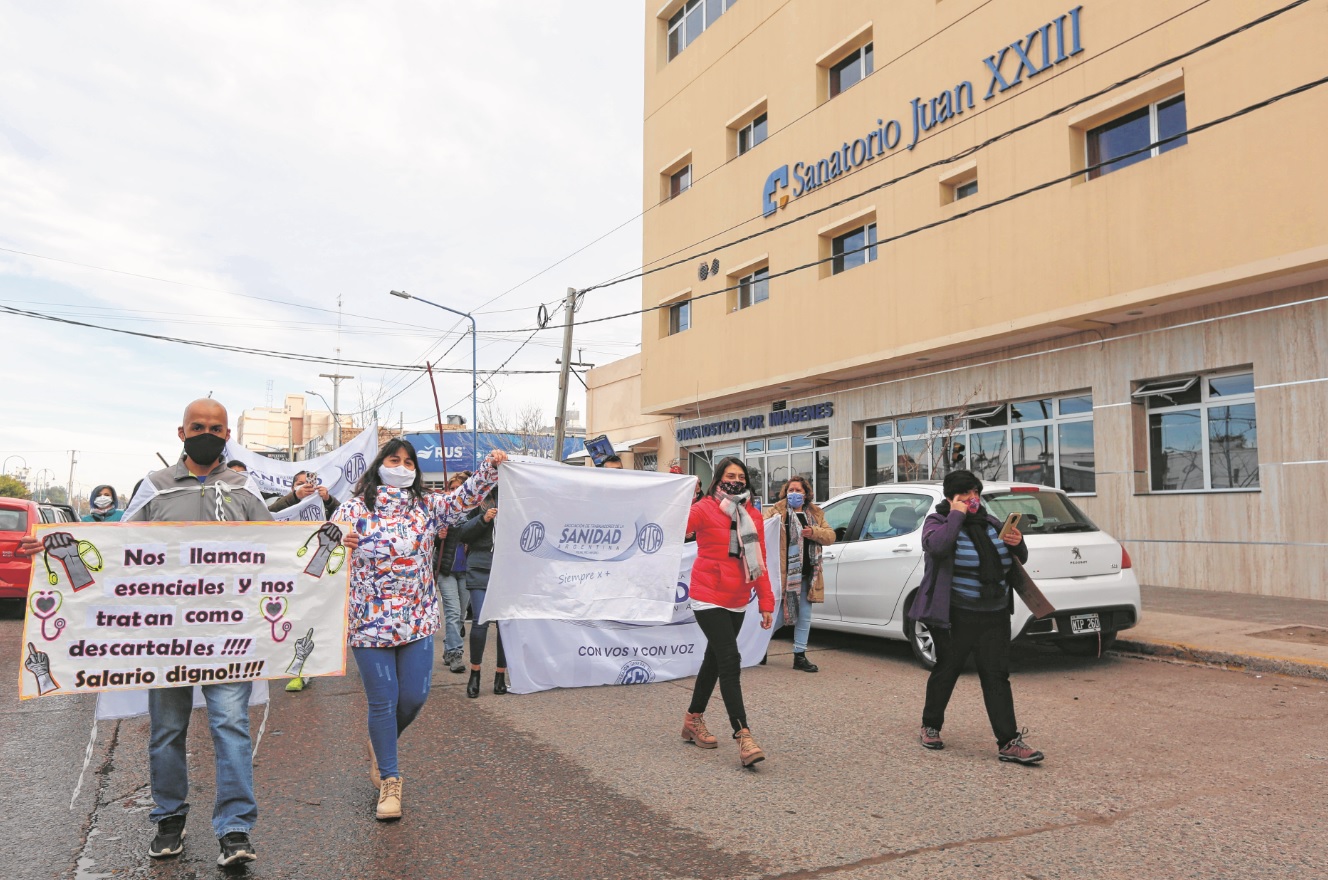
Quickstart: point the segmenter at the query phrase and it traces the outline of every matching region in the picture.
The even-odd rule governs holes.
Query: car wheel
[[[924,623],[912,620],[906,614],[904,622],[904,631],[915,658],[924,668],[931,670],[936,664],[936,648],[934,639],[928,626]],[[912,597],[909,604],[911,608]]]
[[[1063,653],[1071,656],[1082,657],[1099,657],[1101,653],[1106,651],[1113,647],[1117,638],[1117,633],[1102,633],[1099,641],[1098,635],[1080,636],[1058,640],[1057,645]]]

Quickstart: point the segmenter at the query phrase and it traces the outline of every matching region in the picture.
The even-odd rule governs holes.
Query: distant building
[[[334,424],[332,414],[326,411],[307,409],[304,395],[287,394],[283,408],[257,407],[245,410],[237,420],[236,439],[242,446],[255,452],[286,460],[306,459],[310,443],[317,438],[333,434]],[[350,418],[342,415],[343,440],[348,439],[347,432],[350,427]]]

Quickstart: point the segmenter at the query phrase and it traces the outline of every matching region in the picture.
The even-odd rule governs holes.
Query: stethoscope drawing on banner
[[[57,639],[68,623],[65,619],[55,617],[62,605],[63,597],[59,591],[41,590],[33,593],[29,604],[34,615],[41,620],[40,631],[42,639],[49,642]],[[53,619],[54,634],[48,633],[47,624]]]
[[[91,574],[101,572],[104,567],[103,557],[93,544],[86,540],[76,540],[68,532],[53,532],[43,540],[42,560],[49,586],[57,586],[60,581],[59,575],[51,567],[50,558],[53,553],[58,563],[62,566],[75,592],[95,582]]]
[[[317,578],[321,577],[323,573],[332,574],[338,573],[344,565],[347,553],[346,547],[341,543],[343,530],[334,523],[325,521],[316,532],[309,536],[303,544],[296,552],[297,557],[304,557],[309,551],[309,544],[317,538],[318,544],[304,569],[305,573]]]

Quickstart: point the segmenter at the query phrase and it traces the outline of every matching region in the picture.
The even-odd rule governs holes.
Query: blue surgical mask
[[[788,502],[789,507],[796,509],[802,508],[805,500],[805,495],[801,492],[788,492],[786,497]]]

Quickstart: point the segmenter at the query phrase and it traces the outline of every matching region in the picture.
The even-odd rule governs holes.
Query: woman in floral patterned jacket
[[[457,524],[497,482],[497,467],[507,458],[501,450],[491,453],[473,476],[457,489],[446,493],[426,493],[418,467],[415,449],[408,441],[393,438],[384,445],[359,482],[352,497],[340,506],[332,519],[351,522],[361,541],[351,558],[348,640],[357,664],[367,697],[372,779],[380,787],[376,816],[380,820],[400,818],[402,781],[398,766],[397,747],[399,736],[421,711],[430,687],[433,664],[433,636],[439,627],[439,602],[433,579],[435,539],[441,529]]]

